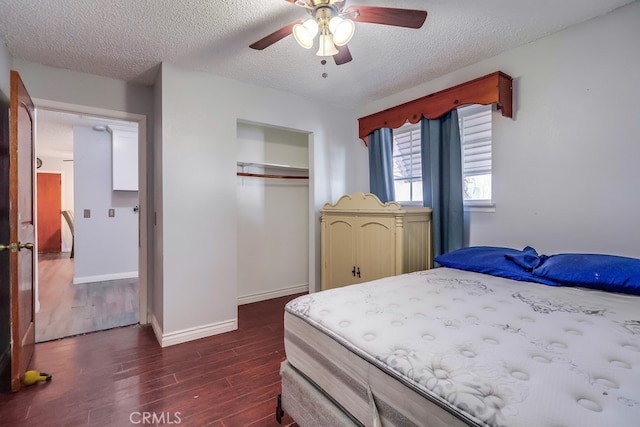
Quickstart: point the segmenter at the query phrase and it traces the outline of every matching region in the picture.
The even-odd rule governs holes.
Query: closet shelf
[[[250,162],[237,162],[237,166],[246,167],[259,167],[264,168],[284,170],[299,171],[308,171],[308,168],[305,168],[287,165],[281,164],[268,163]]]
[[[242,167],[242,171],[237,171],[237,176],[266,178],[285,179],[308,179],[308,176],[300,175],[278,174],[272,174],[252,172],[245,172],[245,167],[253,167],[285,172],[285,171],[300,172],[308,172],[308,168],[304,168],[287,165],[270,163],[248,162],[237,162],[237,167]]]

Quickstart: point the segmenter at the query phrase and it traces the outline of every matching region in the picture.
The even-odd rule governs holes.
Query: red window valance
[[[504,117],[512,117],[512,78],[499,71],[458,85],[388,109],[363,117],[359,119],[359,136],[368,146],[368,137],[374,130],[382,128],[398,128],[408,121],[415,124],[423,118],[435,119],[462,105],[475,104],[481,104],[486,105],[495,103]]]

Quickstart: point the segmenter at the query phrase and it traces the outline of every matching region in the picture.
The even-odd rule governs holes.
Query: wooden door
[[[357,262],[360,272],[359,282],[364,282],[395,275],[396,259],[395,218],[373,218],[361,217],[357,224],[357,237],[356,242]]]
[[[33,243],[35,239],[35,230],[33,202],[34,186],[34,156],[33,121],[34,105],[18,73],[12,70],[10,77],[10,87],[9,166],[9,223],[10,227],[9,262],[11,318],[11,391],[20,390],[21,377],[28,367],[33,354],[35,342],[34,277],[33,273],[34,267]],[[1,185],[8,185],[2,181]]]
[[[37,173],[37,207],[38,240],[37,253],[54,253],[61,252],[61,174],[57,173]]]

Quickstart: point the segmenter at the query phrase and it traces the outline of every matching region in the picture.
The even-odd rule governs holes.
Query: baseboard
[[[238,297],[238,305],[242,305],[266,300],[290,295],[309,291],[309,283],[305,284],[299,285],[274,290],[246,295]]]
[[[179,331],[164,334],[154,315],[150,314],[150,322],[155,335],[161,347],[166,347],[194,340],[232,331],[237,329],[238,325],[237,319],[233,319],[212,324],[186,329]]]
[[[92,276],[76,277],[73,278],[73,284],[79,284],[95,282],[101,282],[105,281],[126,279],[133,278],[138,278],[138,271],[128,272]]]

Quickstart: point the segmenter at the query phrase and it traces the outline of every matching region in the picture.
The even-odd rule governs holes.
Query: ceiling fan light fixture
[[[318,26],[317,22],[313,19],[308,19],[301,24],[294,25],[293,30],[293,34],[295,39],[299,45],[306,49],[310,49],[313,45],[315,36],[318,32]]]
[[[329,29],[333,36],[333,42],[338,46],[342,46],[346,44],[350,41],[354,34],[355,30],[355,26],[354,22],[350,19],[344,19],[338,16],[334,16],[329,23]]]
[[[352,58],[348,45],[355,32],[355,20],[359,23],[381,24],[398,27],[417,29],[422,27],[427,17],[427,10],[407,9],[394,7],[360,6],[345,7],[346,0],[285,0],[289,3],[304,9],[312,18],[300,19],[285,25],[272,33],[249,45],[250,49],[262,50],[287,37],[293,33],[296,42],[304,48],[311,49],[315,43],[315,38],[319,33],[320,37],[319,47],[315,55],[323,57],[332,56],[337,66],[350,62]],[[326,59],[320,61],[326,63]]]
[[[328,56],[333,56],[339,53],[334,43],[333,38],[331,34],[324,34],[319,37],[319,47],[316,53],[317,56],[325,57]]]

